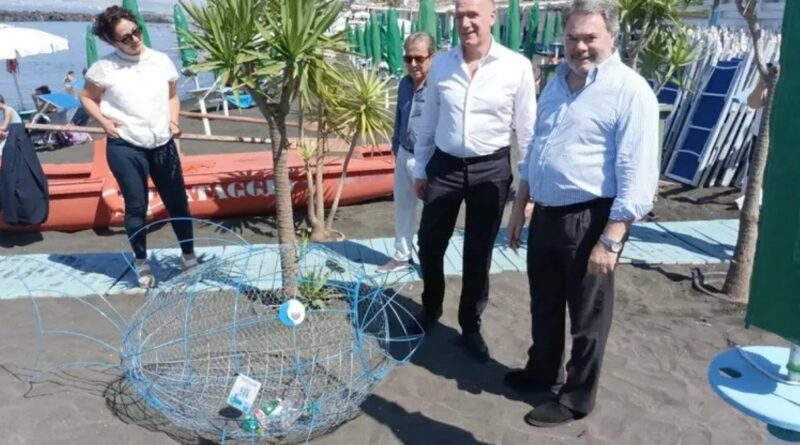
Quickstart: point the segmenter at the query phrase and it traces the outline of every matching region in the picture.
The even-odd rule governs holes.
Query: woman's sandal
[[[156,287],[156,280],[149,265],[147,263],[143,263],[143,264],[135,266],[137,271],[139,287],[145,289],[150,289]]]
[[[187,259],[186,257],[182,255],[181,258],[181,262],[182,270],[185,271],[197,266],[200,264],[199,259],[195,256],[193,256]]]

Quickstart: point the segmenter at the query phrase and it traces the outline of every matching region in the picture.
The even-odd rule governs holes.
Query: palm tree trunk
[[[745,303],[748,301],[757,241],[763,177],[769,150],[769,128],[777,77],[776,73],[770,73],[767,78],[768,92],[759,129],[758,141],[754,149],[752,164],[749,169],[744,202],[740,217],[738,237],[733,259],[730,265],[722,291],[734,301]]]
[[[268,103],[266,98],[260,90],[249,89],[251,94],[263,116],[267,119],[273,158],[273,177],[276,194],[276,217],[278,228],[278,238],[281,249],[281,276],[285,295],[293,296],[297,294],[297,285],[298,263],[295,245],[294,218],[291,197],[291,183],[289,177],[288,160],[286,155],[289,147],[289,143],[286,133],[286,117],[289,109],[283,108],[283,100],[276,111],[275,104]],[[276,138],[276,126],[281,138]]]
[[[339,179],[337,189],[331,209],[329,213],[326,227],[328,231],[332,230],[333,223],[336,211],[337,211],[340,198],[344,187],[344,183],[347,176],[347,173],[350,161],[355,148],[360,138],[360,128],[355,133],[342,167],[342,172]]]
[[[273,152],[274,177],[276,200],[276,212],[278,227],[278,238],[281,250],[281,270],[283,289],[286,296],[296,296],[298,291],[297,284],[298,259],[297,254],[291,192],[291,184],[289,176],[288,157],[289,142],[286,132],[285,120],[287,114],[279,114],[277,121],[278,132],[280,133],[280,143]]]

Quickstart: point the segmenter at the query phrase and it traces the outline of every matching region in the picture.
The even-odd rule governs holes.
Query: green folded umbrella
[[[449,14],[443,14],[442,17],[442,34],[443,38],[446,38],[451,41],[451,28],[450,24],[451,22]]]
[[[346,22],[345,31],[345,40],[347,43],[349,52],[354,52],[355,48],[353,37],[353,31],[349,24],[349,22]]]
[[[85,35],[86,59],[86,66],[87,68],[94,64],[98,59],[98,54],[96,40],[95,36],[93,33],[93,27],[91,24],[86,26]]]
[[[499,17],[497,17],[493,26],[492,27],[492,35],[495,41],[502,44],[501,35],[500,25],[500,21]]]
[[[427,32],[432,38],[436,38],[437,33],[435,5],[435,0],[421,0],[419,8],[419,27],[418,31]]]
[[[388,24],[386,45],[388,52],[387,57],[387,61],[390,71],[393,75],[398,75],[403,72],[403,62],[402,58],[403,54],[403,45],[401,31],[398,25],[398,19],[397,12],[394,8],[390,8],[388,15]]]
[[[438,50],[442,47],[443,33],[443,27],[441,23],[441,21],[439,17],[437,17],[436,24],[436,31],[435,36],[436,46]]]
[[[364,55],[368,59],[372,59],[373,55],[372,44],[372,20],[367,20],[364,31],[365,51]]]
[[[182,67],[186,69],[197,63],[197,52],[190,46],[188,23],[181,6],[179,4],[175,4],[173,10],[174,27],[178,42],[178,46],[182,63]]]
[[[362,56],[366,56],[366,47],[364,27],[359,26],[356,28],[356,32],[357,46],[356,53]]]
[[[782,337],[796,344],[800,344],[800,298],[797,293],[800,286],[800,196],[797,192],[800,188],[800,152],[797,148],[797,142],[800,137],[800,128],[797,124],[796,98],[800,88],[800,53],[793,47],[800,37],[800,2],[793,0],[785,3],[783,18],[780,58],[780,77],[774,96],[770,127],[770,143],[763,185],[763,198],[759,222],[757,244],[745,324],[755,326]]]
[[[140,12],[137,0],[123,0],[122,7],[131,11],[136,19],[138,25],[142,32],[142,36],[143,42],[147,47],[152,47],[150,38],[148,30],[145,22]]]
[[[563,35],[562,28],[563,21],[562,16],[560,11],[556,12],[555,16],[553,33],[553,37],[554,41],[560,41]]]
[[[460,45],[460,36],[456,28],[454,28],[454,30],[452,34],[451,42],[451,46],[455,47],[456,46]]]
[[[539,17],[539,5],[537,1],[533,6],[531,11],[530,11],[524,52],[526,57],[530,59],[535,55],[536,51]]]
[[[549,10],[546,9],[544,19],[544,26],[542,34],[542,39],[543,53],[549,54],[550,50],[549,48],[552,41],[553,32],[552,31],[552,22],[550,18],[551,15]]]
[[[521,44],[520,26],[521,24],[520,9],[519,0],[510,0],[509,5],[506,22],[506,46],[515,52],[519,51]]]
[[[372,52],[372,56],[373,64],[377,66],[382,61],[383,51],[383,47],[381,37],[380,18],[375,17],[371,20],[370,37],[370,45]]]

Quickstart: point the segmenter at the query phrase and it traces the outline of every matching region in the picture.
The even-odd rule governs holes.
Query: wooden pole
[[[264,144],[270,143],[270,139],[264,138],[244,136],[210,135],[183,133],[177,139],[188,140],[239,143]],[[70,125],[34,124],[26,124],[25,127],[30,130],[55,131],[69,131],[96,134],[105,134],[104,129],[97,127],[86,127]]]
[[[180,116],[181,116],[193,119],[202,119],[226,121],[233,122],[258,124],[263,125],[267,125],[267,121],[265,119],[242,116],[229,116],[214,114],[200,113],[185,111],[180,111]],[[299,126],[295,122],[289,123],[287,121],[287,126]]]

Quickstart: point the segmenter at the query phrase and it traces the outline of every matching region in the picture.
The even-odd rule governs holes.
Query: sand
[[[523,365],[530,340],[530,320],[525,276],[507,273],[493,276],[491,301],[484,318],[484,332],[494,359],[484,366],[473,362],[459,346],[456,311],[460,281],[449,279],[443,326],[429,333],[413,361],[394,372],[363,405],[364,414],[326,436],[316,439],[312,444],[511,444],[760,444],[765,428],[730,408],[713,394],[706,381],[706,369],[713,356],[734,344],[781,344],[776,337],[742,327],[742,310],[692,291],[685,266],[651,270],[624,266],[618,271],[615,321],[609,339],[596,410],[584,421],[553,429],[533,429],[521,420],[531,405],[547,399],[547,394],[523,396],[503,386],[502,377],[509,369]],[[5,444],[121,443],[142,444],[199,443],[195,436],[174,430],[169,424],[145,411],[135,397],[119,391],[118,372],[112,369],[105,373],[81,371],[49,375],[46,382],[30,386],[27,382],[36,349],[36,331],[30,300],[0,302],[0,337],[4,338],[0,351],[0,425]],[[99,319],[76,300],[43,299],[38,301],[51,327],[70,326],[93,332],[113,342],[115,338]],[[47,337],[40,367],[77,358],[115,361],[115,356],[81,340]],[[419,283],[405,287],[402,301],[411,309],[419,307]],[[127,314],[142,302],[141,297],[113,298]]]
[[[492,276],[491,300],[484,317],[484,333],[494,358],[486,365],[475,364],[459,347],[456,312],[461,280],[449,278],[443,325],[429,334],[412,361],[389,376],[363,405],[364,414],[312,443],[316,445],[350,444],[461,445],[486,444],[761,444],[766,434],[763,426],[731,409],[709,389],[706,377],[708,363],[717,354],[735,344],[783,344],[776,336],[743,328],[743,309],[691,290],[690,266],[650,267],[621,266],[617,274],[617,295],[614,323],[608,344],[596,411],[586,420],[548,430],[530,428],[522,419],[531,406],[553,395],[544,394],[522,396],[503,386],[503,373],[524,364],[530,340],[530,318],[526,276],[515,272]],[[190,433],[178,431],[146,409],[120,383],[118,370],[62,372],[46,376],[45,382],[31,385],[27,381],[37,348],[37,330],[30,300],[0,301],[0,425],[4,444],[206,444]],[[127,251],[123,229],[113,228],[69,233],[48,232],[39,234],[0,233],[0,254]],[[691,190],[663,182],[655,213],[660,221],[738,217],[733,201],[739,192],[732,189]],[[341,208],[336,226],[352,239],[393,235],[391,199]],[[119,338],[79,301],[68,299],[39,299],[50,326],[87,329],[118,345]],[[69,360],[95,358],[116,363],[118,356],[83,340],[47,337],[39,368]],[[218,221],[253,243],[268,243],[276,241],[274,220],[270,215]],[[82,162],[91,158],[89,147],[74,147],[40,154],[43,162]],[[420,282],[403,288],[403,303],[413,310],[419,307]],[[128,315],[144,302],[141,296],[110,297]],[[255,148],[251,146],[225,147],[185,144],[183,150],[193,153]],[[172,243],[174,237],[168,226],[150,234],[150,246]],[[196,226],[196,236],[221,236],[212,226]],[[184,123],[184,131],[198,132],[199,123]],[[225,123],[226,132],[231,133],[236,127]],[[295,217],[302,227],[302,212]]]

